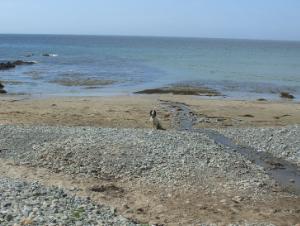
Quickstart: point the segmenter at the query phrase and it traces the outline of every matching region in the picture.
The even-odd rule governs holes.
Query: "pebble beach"
[[[208,110],[210,101],[177,96],[162,95],[152,96],[110,98],[95,98],[29,99],[12,96],[2,97],[3,114],[1,115],[0,136],[0,161],[1,197],[0,225],[221,225],[287,225],[295,225],[300,221],[299,176],[299,152],[298,147],[300,130],[298,125],[291,125],[290,121],[279,120],[269,121],[262,128],[261,123],[249,128],[249,117],[234,126],[225,126],[228,122],[209,117],[209,112],[200,111],[201,105],[206,104]],[[150,104],[156,108],[166,131],[153,130],[149,123],[145,106]],[[62,102],[76,103],[73,114],[85,114],[74,124],[69,123],[61,124],[65,116],[61,107]],[[260,159],[266,162],[271,158],[273,162],[267,166],[260,164],[238,151],[238,147],[247,148],[251,151],[267,153],[267,159]],[[99,103],[98,115],[90,115],[89,110],[81,111],[81,107],[92,102]],[[283,170],[292,166],[292,172],[288,171],[286,180],[278,180],[277,173],[278,168],[272,166],[280,166]],[[51,116],[43,115],[43,109],[37,106],[53,107],[57,120],[57,124]],[[21,114],[16,112],[24,106],[36,106],[20,118]],[[90,117],[100,118],[94,126],[90,125]],[[283,110],[292,103],[277,103],[276,107],[282,105]],[[219,136],[230,140],[230,144],[220,142]],[[270,123],[277,123],[285,125],[269,127]],[[229,109],[234,104],[241,103],[228,101]],[[231,114],[241,115],[241,112],[231,111]],[[274,107],[275,102],[263,103]],[[17,115],[13,118],[9,111]],[[260,115],[258,109],[254,114]],[[127,121],[132,117],[136,120]],[[115,105],[119,100],[121,105]],[[257,106],[263,105],[257,101]],[[27,124],[25,118],[28,114]],[[122,115],[127,110],[128,114]]]

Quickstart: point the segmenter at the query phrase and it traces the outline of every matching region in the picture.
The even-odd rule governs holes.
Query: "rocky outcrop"
[[[295,97],[291,94],[287,92],[281,92],[280,94],[281,98],[294,99]]]
[[[4,90],[4,85],[0,82],[0,94],[8,93]]]
[[[9,70],[7,69],[15,68],[16,65],[15,64],[11,62],[6,62],[8,63],[0,63],[0,70]]]
[[[57,57],[58,55],[57,54],[45,53],[41,56],[48,57]]]
[[[164,94],[183,95],[187,95],[206,96],[221,96],[222,94],[216,90],[210,88],[197,86],[186,85],[182,85],[178,84],[173,86],[158,88],[151,89],[147,89],[140,91],[134,93],[137,94]]]
[[[16,61],[12,61],[14,62],[9,61],[5,63],[0,63],[0,70],[6,70],[14,68],[17,66],[26,65],[31,65],[37,63],[34,61],[26,61],[18,60]]]
[[[37,63],[34,61],[26,61],[18,60],[12,63],[16,65],[16,66],[25,65],[31,65]]]

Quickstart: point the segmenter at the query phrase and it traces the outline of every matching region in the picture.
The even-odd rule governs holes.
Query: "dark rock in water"
[[[218,91],[205,87],[197,87],[185,85],[175,85],[177,86],[166,87],[160,88],[148,89],[136,92],[134,93],[139,94],[164,94],[183,95],[188,95],[207,96],[221,96],[221,95]]]
[[[41,56],[48,57],[57,57],[58,55],[57,54],[49,53],[45,53]]]
[[[7,63],[0,63],[0,70],[6,70],[14,68],[17,66],[24,65],[31,65],[37,63],[33,61],[26,61],[18,60],[13,62],[8,61]]]
[[[88,78],[84,79],[75,77],[76,78],[65,77],[67,78],[56,79],[49,82],[59,84],[65,86],[85,86],[89,87],[100,86],[105,86],[110,85],[115,83],[117,81],[111,80],[98,79]]]
[[[4,89],[4,85],[0,82],[0,94],[4,94],[7,93]]]
[[[280,94],[281,98],[283,98],[294,99],[295,97],[291,94],[287,92],[281,92]]]
[[[261,98],[257,99],[257,101],[266,101],[268,100],[264,98]]]
[[[25,65],[31,65],[37,63],[33,61],[26,61],[18,60],[12,63],[16,65],[16,66]]]
[[[15,64],[11,62],[6,62],[8,63],[0,63],[0,70],[9,70],[7,69],[15,68],[16,65]]]

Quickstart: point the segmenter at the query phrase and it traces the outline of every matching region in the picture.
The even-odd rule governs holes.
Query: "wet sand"
[[[170,112],[163,107],[163,101],[167,101],[184,103],[191,109],[198,119],[194,127],[204,128],[235,127],[243,127],[284,126],[300,123],[300,107],[299,103],[292,101],[245,101],[222,99],[200,99],[199,97],[163,94],[165,95],[141,95],[125,96],[103,97],[57,97],[39,98],[16,96],[0,96],[0,124],[19,124],[42,125],[92,126],[101,127],[126,128],[152,128],[149,119],[149,110],[156,109],[164,127],[168,129],[171,125]]]

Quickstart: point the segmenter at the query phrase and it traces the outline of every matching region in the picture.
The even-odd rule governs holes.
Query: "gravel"
[[[105,179],[124,180],[139,180],[147,184],[160,184],[170,186],[180,186],[187,189],[191,186],[204,186],[212,191],[238,190],[255,194],[261,194],[269,186],[274,186],[274,181],[267,176],[263,169],[253,164],[237,153],[229,153],[204,134],[198,133],[171,131],[157,131],[141,129],[118,129],[79,127],[75,128],[61,127],[36,127],[7,125],[0,127],[0,157],[14,160],[18,163],[47,168],[55,172],[63,172],[68,174]]]
[[[137,225],[122,217],[115,215],[114,210],[104,206],[94,204],[88,199],[79,198],[73,195],[70,195],[61,189],[56,187],[47,188],[41,185],[37,182],[32,182],[30,183],[18,180],[1,177],[0,180],[0,225],[12,226],[27,225],[34,225],[63,226],[74,225],[78,226],[101,225]]]
[[[232,139],[239,144],[249,146],[260,152],[267,152],[276,157],[281,158],[296,164],[300,166],[300,125],[295,125],[293,126],[281,127],[259,128],[234,128],[220,129],[219,132]]]

